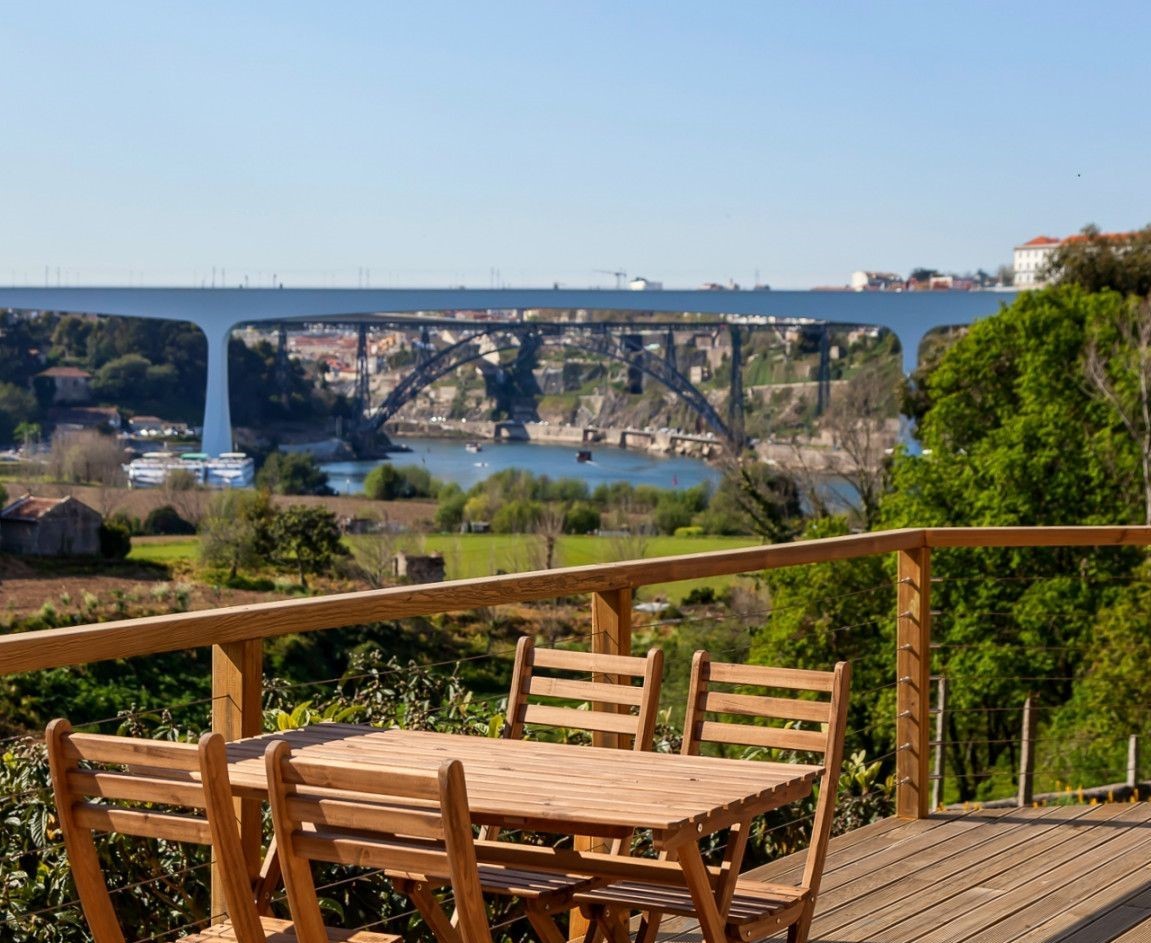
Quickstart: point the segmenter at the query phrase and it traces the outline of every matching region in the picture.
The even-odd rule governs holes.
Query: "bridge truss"
[[[737,454],[744,446],[743,341],[750,331],[767,330],[778,332],[795,327],[820,330],[818,410],[826,409],[830,375],[830,325],[808,321],[667,323],[583,322],[462,321],[454,319],[385,319],[377,316],[367,320],[357,320],[349,325],[357,331],[357,372],[355,402],[363,433],[377,431],[429,386],[465,365],[515,351],[515,360],[500,365],[507,370],[532,361],[542,345],[559,346],[620,362],[667,387]],[[731,375],[726,418],[678,366],[674,334],[689,331],[729,331],[731,347]],[[369,325],[394,330],[420,330],[412,368],[376,407],[368,408],[367,337]],[[437,347],[432,334],[438,328],[452,333],[452,341]]]

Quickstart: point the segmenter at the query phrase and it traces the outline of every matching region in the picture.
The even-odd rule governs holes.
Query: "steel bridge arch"
[[[375,432],[428,386],[457,369],[491,354],[515,350],[519,352],[544,345],[569,347],[632,366],[668,388],[690,407],[725,441],[738,450],[742,444],[701,390],[665,358],[654,356],[649,350],[627,351],[613,342],[614,335],[589,329],[587,339],[572,340],[573,335],[567,332],[555,332],[533,325],[519,329],[503,324],[480,328],[418,362],[416,366],[365,419],[366,427]],[[481,337],[507,334],[510,340],[485,351],[469,350]],[[516,343],[509,342],[512,337],[517,339]]]

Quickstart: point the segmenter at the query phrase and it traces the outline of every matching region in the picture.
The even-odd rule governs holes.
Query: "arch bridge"
[[[920,341],[930,329],[967,324],[979,317],[994,314],[1015,293],[985,292],[926,292],[922,293],[779,291],[643,291],[580,289],[302,289],[119,288],[115,287],[0,288],[0,308],[192,321],[205,333],[209,348],[202,449],[216,454],[232,447],[227,370],[227,344],[232,329],[242,323],[294,321],[306,322],[362,320],[423,312],[561,310],[685,313],[719,316],[738,325],[771,318],[790,320],[811,319],[833,325],[865,325],[889,328],[901,340],[904,373],[914,370]]]

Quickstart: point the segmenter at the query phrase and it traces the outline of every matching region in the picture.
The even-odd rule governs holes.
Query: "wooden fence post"
[[[1138,734],[1132,734],[1129,739],[1127,765],[1127,775],[1126,779],[1127,785],[1133,789],[1138,786]]]
[[[632,598],[630,589],[626,588],[606,593],[595,593],[592,597],[592,624],[591,647],[594,653],[612,655],[631,655],[631,630]],[[620,735],[598,731],[592,733],[593,745],[614,748],[631,744],[620,744]],[[595,675],[592,680],[611,683],[618,682],[618,677],[613,675]],[[616,710],[614,705],[595,704],[595,710]]]
[[[262,639],[254,639],[212,646],[212,730],[220,733],[229,741],[262,733]],[[254,880],[259,874],[261,862],[262,822],[260,800],[236,800],[236,812],[240,828],[241,842],[250,876]],[[215,919],[225,913],[223,889],[215,863],[212,869],[212,914]]]
[[[594,653],[616,655],[631,655],[632,591],[628,588],[592,594],[592,625],[591,648]],[[569,939],[583,938],[589,924],[577,908],[569,912]],[[608,852],[608,843],[602,839],[590,836],[575,836],[575,846],[579,851]],[[593,746],[619,747],[619,735],[602,732],[593,732]],[[618,681],[617,676],[604,676],[596,675],[594,681]],[[598,705],[596,709],[603,709],[608,705]]]
[[[1027,807],[1032,804],[1034,793],[1034,769],[1035,765],[1034,746],[1035,720],[1032,698],[1030,694],[1025,700],[1023,707],[1021,730],[1020,774],[1017,801],[1017,807]]]
[[[947,678],[941,675],[938,679],[937,685],[935,741],[935,760],[932,780],[931,801],[931,811],[938,810],[943,804],[943,784],[945,765],[946,707],[947,697]]]
[[[930,678],[931,607],[930,576],[931,550],[927,546],[898,552],[897,685],[896,750],[896,776],[897,780],[896,813],[901,818],[921,818],[928,815]]]

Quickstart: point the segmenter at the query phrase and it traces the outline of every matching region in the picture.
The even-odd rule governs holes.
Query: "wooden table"
[[[229,775],[235,792],[252,798],[267,793],[263,753],[269,740],[281,739],[310,757],[393,767],[436,769],[448,757],[463,762],[471,812],[476,824],[609,838],[626,837],[637,829],[651,829],[656,850],[671,852],[676,863],[555,849],[536,849],[535,854],[553,859],[555,868],[623,879],[669,872],[690,890],[708,943],[724,943],[723,919],[739,868],[748,827],[756,816],[808,795],[822,767],[652,753],[326,723],[300,729],[263,735],[229,743]],[[719,830],[738,824],[742,837],[718,877],[705,868],[698,841]]]

